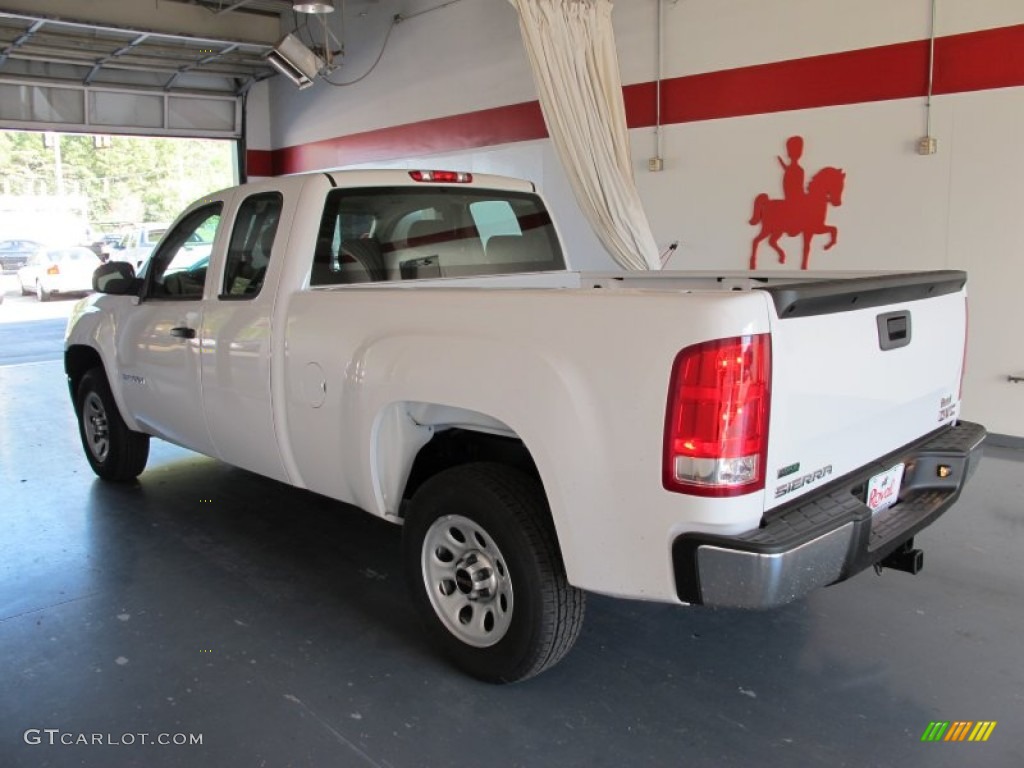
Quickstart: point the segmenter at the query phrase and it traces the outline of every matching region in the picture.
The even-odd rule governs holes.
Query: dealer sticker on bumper
[[[893,505],[897,500],[902,481],[905,465],[900,463],[870,479],[867,489],[866,502],[872,513],[876,513]]]

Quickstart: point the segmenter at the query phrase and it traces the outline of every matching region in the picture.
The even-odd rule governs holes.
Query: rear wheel
[[[488,682],[513,682],[532,677],[558,662],[572,647],[582,626],[586,594],[568,584],[543,491],[538,481],[506,465],[478,463],[448,469],[427,481],[414,496],[403,532],[404,565],[416,606],[442,650],[464,671]]]
[[[36,293],[37,299],[41,302],[48,302],[51,297],[51,293],[45,289],[41,281],[36,281]]]
[[[84,375],[78,387],[76,403],[80,435],[86,456],[94,472],[100,477],[106,480],[121,482],[133,480],[143,471],[148,460],[149,436],[129,429],[123,420],[110,390],[105,374],[101,368],[93,368]]]

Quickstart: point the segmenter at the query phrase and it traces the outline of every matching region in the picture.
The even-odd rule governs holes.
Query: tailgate
[[[939,271],[764,287],[776,309],[772,317],[772,394],[766,478],[766,509],[771,509],[838,478],[956,419],[959,413],[959,393],[966,325],[965,272]]]

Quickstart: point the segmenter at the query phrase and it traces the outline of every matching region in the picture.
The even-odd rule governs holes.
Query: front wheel
[[[94,472],[103,479],[118,482],[133,481],[144,469],[148,459],[149,447],[149,436],[129,429],[121,417],[102,368],[93,368],[83,376],[77,390],[76,404],[80,435],[86,456]]]
[[[572,647],[582,626],[586,594],[568,584],[543,491],[538,481],[515,469],[503,465],[480,463],[450,468],[427,481],[414,496],[403,532],[404,565],[416,607],[445,653],[465,672],[489,682],[509,683],[529,678],[556,664]]]

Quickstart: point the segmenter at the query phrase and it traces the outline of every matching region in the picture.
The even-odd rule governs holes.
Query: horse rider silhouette
[[[750,262],[750,270],[757,269],[757,253],[759,245],[765,238],[778,255],[780,264],[786,263],[786,253],[779,244],[779,237],[803,235],[803,255],[801,269],[809,269],[811,241],[816,234],[827,234],[831,237],[824,250],[832,248],[837,242],[838,229],[826,223],[828,205],[838,206],[842,204],[845,174],[840,168],[824,167],[813,177],[805,194],[803,190],[804,171],[799,162],[803,147],[803,137],[795,136],[787,140],[788,164],[780,156],[778,160],[784,171],[784,199],[772,199],[765,193],[759,194],[755,200],[753,214],[750,220],[751,225],[761,224],[761,229],[753,241]]]

